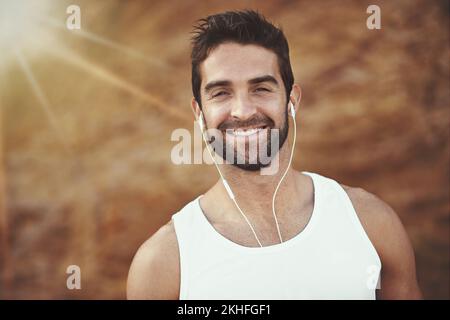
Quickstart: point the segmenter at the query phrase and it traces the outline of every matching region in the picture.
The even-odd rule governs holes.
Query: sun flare
[[[3,58],[8,57],[13,57],[14,50],[21,49],[34,53],[39,50],[40,46],[45,44],[48,38],[49,28],[46,28],[40,21],[43,17],[47,16],[51,7],[51,2],[48,0],[35,1],[27,0],[0,0],[0,48]],[[39,39],[40,43],[39,46],[33,45],[30,39]]]

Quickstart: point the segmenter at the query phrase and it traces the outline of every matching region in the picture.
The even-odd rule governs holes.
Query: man
[[[352,188],[315,173],[296,171],[290,167],[292,145],[287,140],[289,124],[288,115],[295,117],[301,98],[301,89],[294,81],[289,59],[289,48],[283,32],[254,11],[238,11],[213,15],[201,20],[194,33],[192,55],[192,107],[198,120],[208,129],[217,129],[224,133],[223,143],[228,147],[236,142],[247,145],[254,140],[269,148],[269,136],[261,134],[279,130],[279,149],[271,150],[272,162],[278,161],[279,170],[272,174],[260,174],[267,166],[261,162],[239,164],[234,161],[239,156],[249,160],[248,148],[243,150],[233,149],[232,157],[225,160],[234,164],[220,164],[218,168],[225,181],[220,180],[202,196],[189,203],[140,247],[130,268],[127,289],[128,299],[416,299],[422,297],[417,283],[413,250],[400,220],[391,208],[375,196],[359,188]],[[282,178],[275,205],[272,211],[273,195]]]

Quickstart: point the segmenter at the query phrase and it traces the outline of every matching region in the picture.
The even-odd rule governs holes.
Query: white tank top
[[[314,173],[302,172],[312,178],[314,187],[314,206],[312,215],[306,227],[294,237],[282,243],[263,247],[247,247],[236,243],[226,238],[214,228],[201,210],[198,197],[172,216],[179,247],[180,267],[180,299],[343,299],[376,299],[375,290],[378,283],[382,262],[364,230],[345,190],[336,181]]]

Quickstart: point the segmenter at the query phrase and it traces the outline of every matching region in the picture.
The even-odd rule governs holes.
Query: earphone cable
[[[228,194],[234,203],[240,213],[249,226],[260,247],[263,247],[253,227],[248,219],[240,207],[235,198],[235,196],[230,187],[228,183],[224,177],[210,149],[204,134],[203,121],[203,115],[201,115],[201,123],[200,125],[201,133],[207,149],[214,163],[223,183],[226,190]],[[292,163],[295,146],[296,140],[296,129],[295,110],[291,102],[291,109],[292,117],[294,124],[294,132],[293,143],[290,156],[289,162],[287,167],[275,190],[272,200],[272,211],[275,221],[279,238],[281,243],[283,242],[280,230],[278,221],[275,210],[275,199],[280,186],[286,175]]]
[[[231,188],[226,180],[223,175],[217,163],[214,158],[206,140],[202,129],[202,135],[209,153],[218,171],[225,188],[228,194],[243,217],[245,221],[246,221],[250,228],[260,247],[263,247],[253,227],[248,219],[240,207],[235,199],[234,193],[232,192]]]
[[[275,210],[275,202],[276,196],[280,186],[284,179],[291,165],[293,158],[296,140],[296,128],[295,111],[292,106],[291,110],[293,122],[294,124],[294,132],[293,143],[291,148],[291,152],[289,162],[287,167],[275,190],[272,200],[272,212],[275,220],[280,242],[281,244],[283,241],[282,236],[280,230],[278,221]]]

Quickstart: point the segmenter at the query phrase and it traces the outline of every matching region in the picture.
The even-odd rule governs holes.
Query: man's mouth
[[[267,126],[262,126],[258,127],[250,127],[244,128],[228,129],[227,128],[226,133],[229,134],[239,137],[247,137],[252,135],[257,134],[263,130],[267,129]]]

